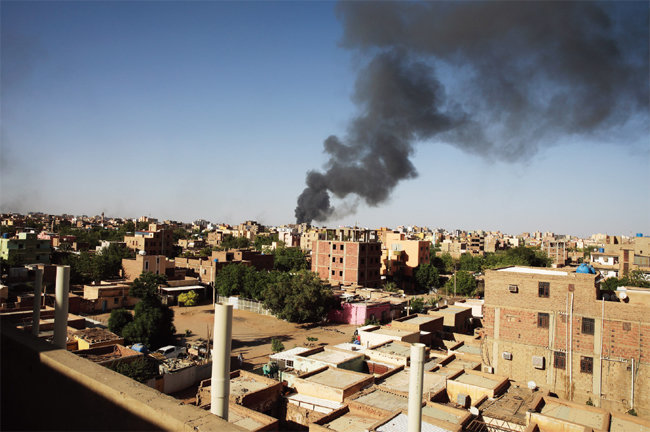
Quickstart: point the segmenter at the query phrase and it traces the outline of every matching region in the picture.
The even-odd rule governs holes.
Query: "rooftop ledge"
[[[162,430],[185,431],[239,431],[243,430],[206,411],[191,405],[185,405],[175,399],[108,369],[33,337],[29,334],[16,329],[4,321],[0,327],[2,356],[1,369],[1,430]]]

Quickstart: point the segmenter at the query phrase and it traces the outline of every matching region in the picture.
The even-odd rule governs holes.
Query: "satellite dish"
[[[533,391],[537,388],[535,381],[529,381],[527,384],[528,388]]]
[[[472,405],[469,409],[469,412],[473,415],[477,416],[479,415],[479,411],[477,407],[473,406]]]
[[[621,300],[625,300],[627,298],[627,294],[625,292],[621,292],[619,295],[619,297]]]

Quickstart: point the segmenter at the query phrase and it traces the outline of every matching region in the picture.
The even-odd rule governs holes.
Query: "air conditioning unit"
[[[517,293],[518,291],[518,286],[516,285],[509,285],[508,290],[509,288],[509,292],[513,293]]]
[[[495,373],[494,372],[494,368],[490,366],[483,366],[483,372],[491,374]]]
[[[534,368],[539,369],[544,369],[545,363],[545,357],[541,356],[532,356],[532,363]]]
[[[457,395],[457,404],[463,407],[463,408],[467,408],[469,404],[470,399],[469,396],[461,393]]]
[[[508,360],[512,360],[512,353],[510,352],[503,352],[502,355],[503,359]]]

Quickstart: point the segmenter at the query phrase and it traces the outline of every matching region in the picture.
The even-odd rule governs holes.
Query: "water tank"
[[[146,255],[146,251],[144,250],[140,250],[139,253],[139,255],[145,256]]]
[[[643,233],[636,233],[636,237],[643,237]]]
[[[2,238],[7,239],[9,238],[9,234],[7,233],[3,233],[2,236]]]
[[[576,273],[589,274],[596,274],[596,273],[595,269],[591,266],[585,263],[581,263],[576,270]]]
[[[604,248],[599,248],[599,252],[602,253],[604,253]]]

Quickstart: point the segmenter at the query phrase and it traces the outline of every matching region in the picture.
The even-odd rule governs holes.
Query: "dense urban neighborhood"
[[[104,216],[5,213],[0,216],[3,429],[66,429],[66,417],[29,416],[28,392],[7,398],[9,388],[36,386],[45,397],[58,398],[45,413],[64,405],[80,413],[75,428],[94,429],[101,420],[114,429],[222,430],[399,431],[416,420],[423,430],[440,431],[650,431],[650,236],[595,234],[587,238],[547,232],[507,233],[479,230],[469,231],[411,226],[325,228],[304,223],[269,227],[251,220],[236,225],[200,220],[189,223],[144,217],[133,219]]]

